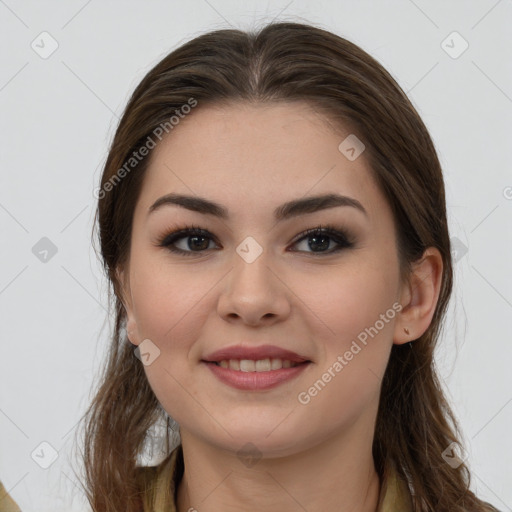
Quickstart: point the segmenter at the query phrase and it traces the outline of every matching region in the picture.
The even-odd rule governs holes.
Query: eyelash
[[[323,235],[329,237],[339,245],[336,248],[323,252],[291,251],[294,252],[305,252],[317,256],[326,256],[354,246],[354,240],[350,234],[344,230],[341,230],[329,224],[324,226],[321,225],[304,231],[297,236],[292,243],[294,245],[303,240],[314,235]],[[216,243],[215,238],[207,231],[196,225],[188,225],[183,228],[166,234],[159,238],[157,242],[158,246],[167,248],[171,252],[187,256],[191,256],[195,254],[200,254],[208,250],[196,251],[185,251],[172,246],[176,242],[181,239],[199,235],[197,236],[208,238]]]

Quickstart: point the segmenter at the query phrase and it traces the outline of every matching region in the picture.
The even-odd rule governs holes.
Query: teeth
[[[271,364],[271,369],[274,370],[282,368],[282,361],[278,359],[272,359]]]
[[[255,369],[257,372],[270,371],[271,369],[271,362],[269,358],[262,360],[257,360],[255,363]]]
[[[273,358],[269,358],[261,360],[238,360],[234,359],[228,360],[223,360],[217,363],[215,363],[223,368],[245,372],[264,372],[274,370],[278,370],[282,368],[290,368],[298,365],[299,363],[292,362],[289,360],[284,360]]]
[[[256,366],[254,361],[250,360],[240,360],[240,371],[245,372],[252,372],[256,371]]]

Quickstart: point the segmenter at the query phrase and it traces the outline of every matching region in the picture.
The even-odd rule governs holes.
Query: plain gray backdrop
[[[431,132],[444,169],[451,236],[456,238],[455,286],[448,319],[436,358],[443,383],[464,433],[473,491],[503,511],[512,511],[512,427],[511,329],[512,323],[511,221],[512,217],[511,131],[512,111],[512,4],[511,0],[453,1],[400,0],[388,1],[289,0],[270,2],[238,2],[234,0],[142,1],[73,0],[66,2],[0,0],[0,102],[1,148],[0,224],[2,233],[0,283],[1,338],[0,375],[0,479],[25,512],[87,511],[73,472],[73,441],[77,422],[89,402],[89,391],[103,357],[108,339],[106,283],[90,241],[95,203],[93,190],[97,187],[111,137],[130,93],[149,69],[171,50],[203,32],[221,28],[254,28],[273,19],[312,22],[355,42],[381,62],[405,90]]]

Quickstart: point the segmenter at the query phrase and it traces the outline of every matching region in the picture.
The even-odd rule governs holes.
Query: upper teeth
[[[224,368],[246,372],[262,372],[297,366],[300,363],[293,362],[288,360],[284,360],[276,358],[268,359],[256,360],[257,361],[244,359],[240,360],[234,359],[220,361],[217,364]]]

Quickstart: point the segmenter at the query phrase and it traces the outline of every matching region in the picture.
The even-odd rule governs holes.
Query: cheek
[[[215,284],[211,276],[198,273],[184,267],[153,265],[144,265],[136,272],[135,283],[132,287],[132,293],[134,305],[134,311],[140,335],[153,340],[162,349],[167,349],[170,342],[176,347],[190,338],[194,331],[201,323],[200,318],[205,313],[205,305],[207,301],[206,292]]]
[[[159,355],[151,364],[143,367],[148,381],[156,397],[166,411],[179,423],[186,420],[190,415],[201,415],[204,411],[193,409],[197,401],[190,398],[198,395],[193,377],[198,355],[193,352],[195,342],[204,335],[202,328],[213,306],[207,293],[215,283],[213,276],[202,275],[184,268],[156,267],[145,266],[137,274],[136,283],[132,288],[135,315],[138,329],[141,339],[149,339],[159,348]]]
[[[312,307],[321,319],[335,333],[329,332],[329,336],[322,336],[319,331],[313,332],[317,347],[322,349],[318,367],[301,391],[300,403],[304,405],[313,422],[319,420],[315,428],[321,429],[326,425],[342,427],[358,420],[363,413],[371,414],[379,398],[380,387],[391,350],[394,319],[396,313],[392,306],[391,295],[387,286],[377,275],[368,272],[332,280],[322,293],[312,297],[316,302],[317,308]]]
[[[366,261],[362,257],[357,265],[346,267],[348,271],[329,269],[328,279],[309,279],[304,281],[302,291],[310,310],[314,312],[315,326],[310,323],[310,331],[318,346],[322,351],[319,358],[321,362],[311,382],[314,387],[310,392],[321,394],[322,398],[312,400],[318,404],[331,401],[343,408],[348,407],[346,411],[350,415],[350,406],[354,408],[352,412],[357,415],[356,410],[375,398],[388,360],[392,344],[393,329],[396,312],[392,307],[394,302],[397,276],[393,270],[392,262],[385,259]],[[340,409],[335,407],[332,411],[333,419],[340,413]],[[318,325],[323,325],[322,330],[317,329]]]
[[[323,273],[308,276],[304,274],[300,279],[296,279],[294,289],[307,307],[305,311],[311,311],[310,322],[316,322],[317,333],[325,337],[325,341],[331,340],[340,349],[366,329],[374,325],[392,306],[395,296],[397,274],[392,270],[394,266],[386,266],[386,261],[381,264],[372,260],[365,261],[361,258],[357,263],[344,266],[326,268]],[[379,329],[387,333],[391,327],[388,321],[384,327],[379,321]],[[386,318],[394,316],[393,309]]]

